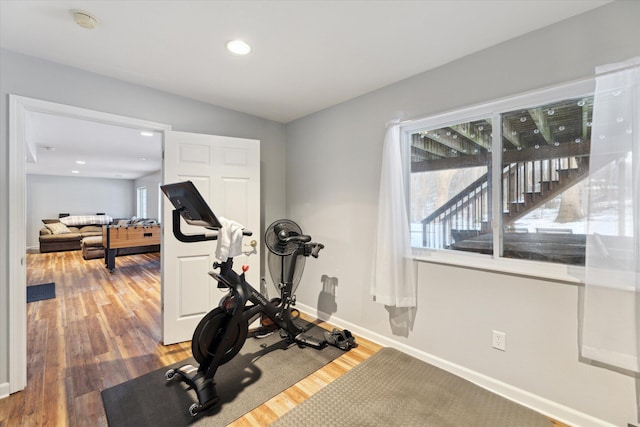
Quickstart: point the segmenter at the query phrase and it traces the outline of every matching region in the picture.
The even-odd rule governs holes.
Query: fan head
[[[291,236],[302,235],[302,230],[294,221],[287,219],[282,219],[274,222],[269,226],[265,233],[265,243],[268,249],[274,254],[280,256],[286,256],[290,255],[299,247],[300,243],[295,241],[287,242],[283,240]]]

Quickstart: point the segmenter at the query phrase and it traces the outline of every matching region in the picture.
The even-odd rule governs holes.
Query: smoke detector
[[[73,17],[75,22],[81,27],[87,29],[93,29],[97,24],[97,19],[92,15],[88,12],[74,9],[70,11]]]

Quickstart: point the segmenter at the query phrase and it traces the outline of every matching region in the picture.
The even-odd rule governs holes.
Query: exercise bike
[[[328,341],[304,334],[305,329],[294,322],[300,314],[291,306],[295,304],[295,285],[301,273],[299,266],[307,256],[317,257],[324,245],[311,242],[311,237],[303,234],[296,224],[288,220],[280,220],[272,224],[265,234],[266,245],[274,256],[280,257],[280,280],[278,284],[281,297],[270,300],[244,280],[248,266],[243,266],[241,275],[233,271],[233,257],[223,262],[214,262],[209,275],[216,279],[218,288],[229,290],[218,306],[205,315],[195,329],[192,340],[192,353],[199,366],[185,365],[176,369],[169,369],[165,375],[167,381],[177,377],[189,385],[196,393],[198,401],[189,407],[189,414],[193,416],[216,405],[220,399],[216,391],[214,379],[217,369],[238,354],[249,334],[249,325],[260,316],[270,321],[269,325],[260,327],[260,333],[272,332],[279,328],[281,337],[291,343],[323,349]],[[175,208],[173,212],[173,234],[181,242],[198,242],[218,239],[217,234],[184,234],[181,230],[181,216],[188,224],[201,226],[209,230],[219,231],[223,226],[206,203],[191,181],[160,186]],[[243,235],[250,236],[252,232],[243,230]]]

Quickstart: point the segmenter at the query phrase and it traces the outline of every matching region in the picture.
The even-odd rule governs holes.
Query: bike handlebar
[[[306,243],[311,241],[311,236],[305,235],[295,235],[289,236],[287,232],[288,231],[281,231],[278,236],[279,241],[283,243],[296,242],[302,243]]]
[[[219,234],[203,234],[187,235],[183,233],[181,229],[180,214],[179,210],[173,210],[173,233],[177,240],[187,243],[199,242],[211,240],[217,240]],[[242,234],[245,236],[252,236],[253,233],[251,231],[243,229]]]

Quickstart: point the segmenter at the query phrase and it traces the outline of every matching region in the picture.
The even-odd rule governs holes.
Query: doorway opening
[[[9,201],[9,222],[12,226],[9,231],[9,341],[9,394],[25,388],[27,375],[26,296],[26,208],[26,158],[29,150],[27,139],[29,124],[29,115],[33,113],[41,113],[105,124],[162,133],[172,129],[169,125],[45,101],[13,95],[10,95],[9,148]]]

